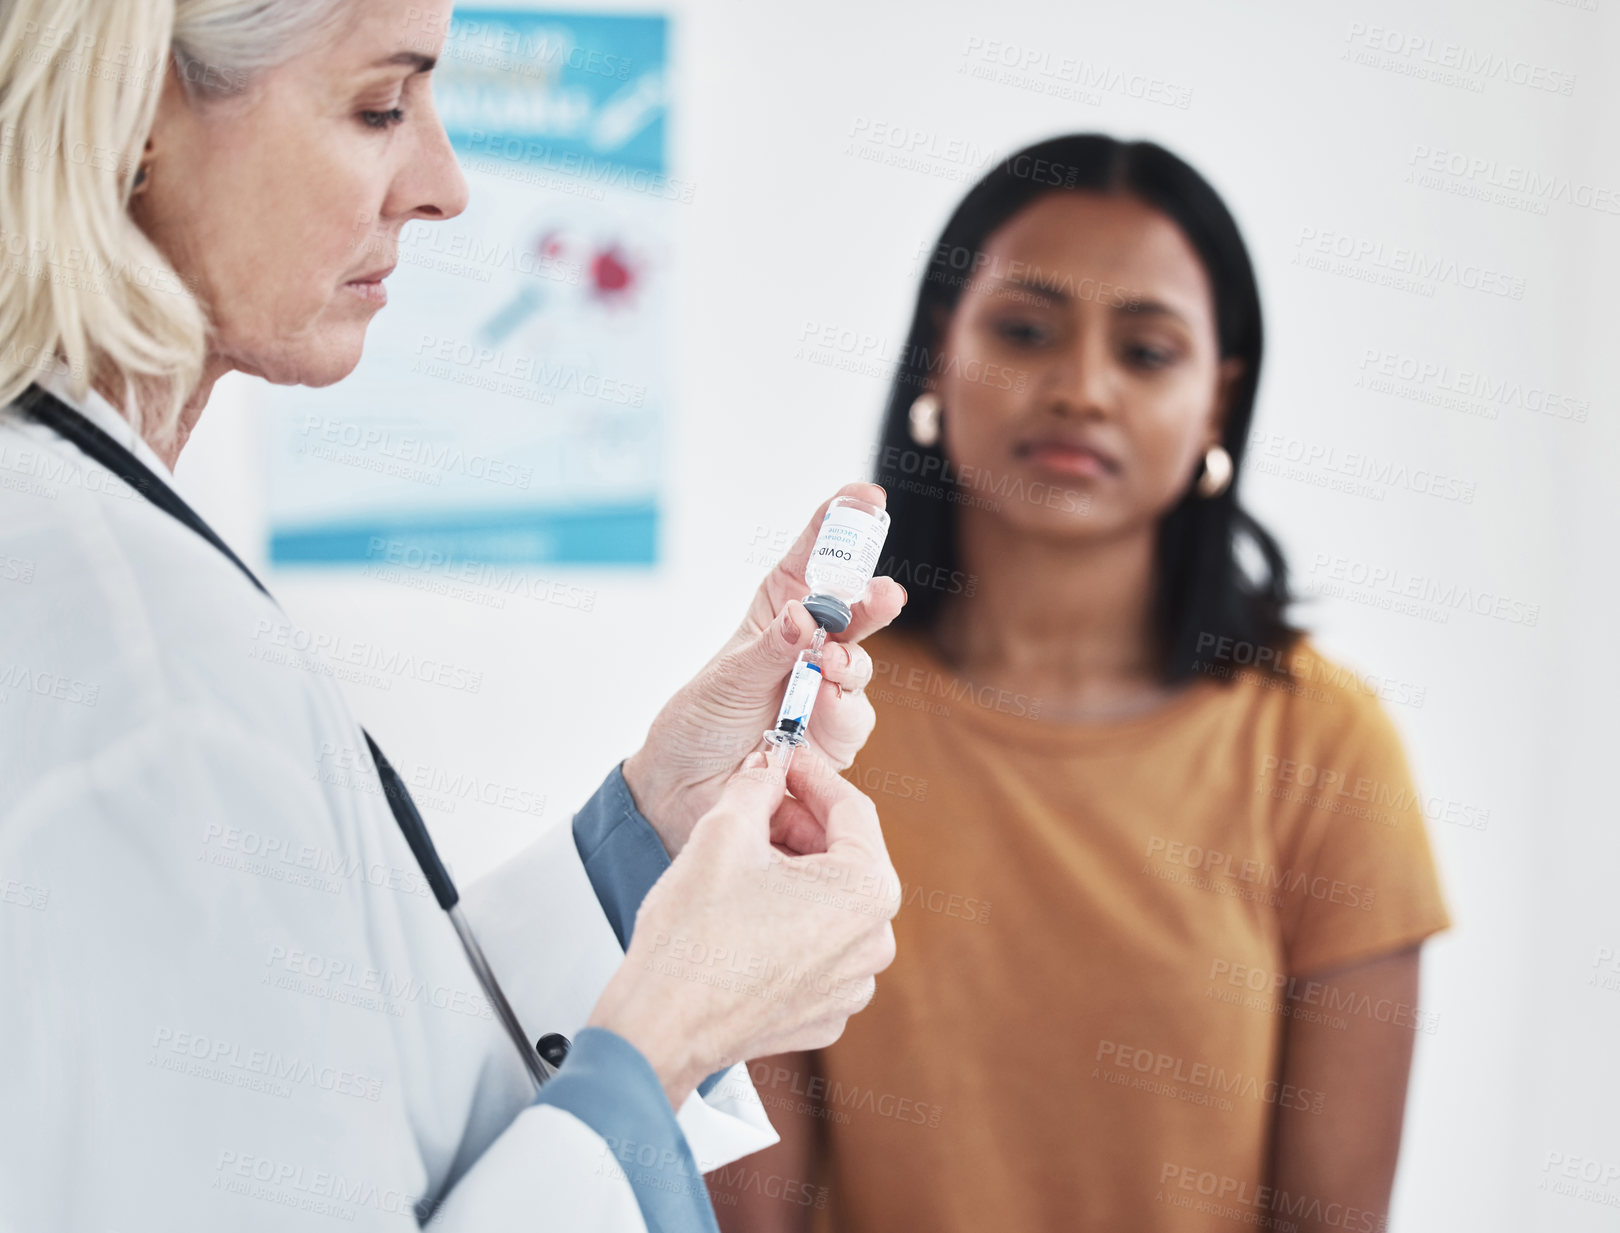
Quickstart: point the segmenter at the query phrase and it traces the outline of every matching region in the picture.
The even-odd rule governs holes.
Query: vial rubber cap
[[[807,597],[803,602],[804,606],[821,627],[831,633],[840,633],[848,627],[852,615],[849,606],[834,596],[817,594]]]

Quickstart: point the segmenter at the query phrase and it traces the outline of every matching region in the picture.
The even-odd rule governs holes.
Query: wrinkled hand
[[[749,752],[762,746],[762,733],[774,724],[787,678],[800,651],[809,647],[816,623],[800,601],[808,592],[804,571],[830,499],[822,504],[787,553],[762,582],[739,629],[701,671],[666,704],[652,724],[644,746],[624,763],[624,776],[639,810],[657,831],[672,857],[684,846],[696,821],[714,805],[726,780]],[[850,626],[840,634],[829,635],[824,650],[824,676],[811,718],[809,742],[837,769],[847,768],[872,731],[876,714],[862,691],[873,676],[871,658],[857,643],[892,622],[906,602],[904,587],[889,578],[877,577],[853,608]],[[887,497],[877,484],[851,483],[834,496],[852,496],[883,506]]]
[[[589,1023],[618,1032],[648,1058],[676,1109],[703,1077],[743,1060],[789,1050],[821,1048],[838,1039],[848,1019],[873,997],[876,975],[890,964],[896,951],[891,921],[900,904],[900,883],[890,863],[873,803],[812,750],[801,748],[786,776],[757,753],[724,783],[717,802],[692,831],[689,843],[648,893],[638,913],[626,959],[594,1007]],[[771,841],[795,829],[820,837],[809,855],[784,855]]]

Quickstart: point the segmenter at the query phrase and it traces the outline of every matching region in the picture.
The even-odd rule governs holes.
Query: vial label
[[[815,592],[832,595],[847,602],[858,597],[875,572],[887,527],[870,515],[852,507],[833,506],[826,514],[806,569],[806,580]]]
[[[794,667],[780,708],[776,727],[781,730],[784,721],[797,721],[797,730],[802,732],[807,724],[818,693],[822,677],[821,669],[814,663],[802,658]]]

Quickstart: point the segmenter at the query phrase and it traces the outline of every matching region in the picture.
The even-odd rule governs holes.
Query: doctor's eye
[[[402,108],[396,107],[385,111],[361,111],[360,117],[367,126],[378,129],[386,129],[401,122],[405,116]]]

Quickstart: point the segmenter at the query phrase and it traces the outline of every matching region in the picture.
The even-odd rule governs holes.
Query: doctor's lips
[[[1080,434],[1055,432],[1022,440],[1013,448],[1015,457],[1067,476],[1089,478],[1119,474],[1123,468],[1117,458]]]
[[[385,266],[379,267],[343,284],[344,289],[368,302],[373,303],[380,307],[387,304],[387,291],[383,281],[396,267],[397,262],[391,262]]]

